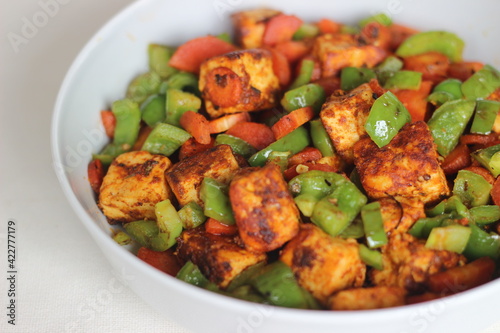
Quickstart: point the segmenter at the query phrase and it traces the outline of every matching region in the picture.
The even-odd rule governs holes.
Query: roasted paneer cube
[[[354,288],[340,291],[329,298],[329,308],[332,310],[364,310],[386,308],[405,305],[405,298],[407,291],[403,288],[399,287],[379,286],[363,288]]]
[[[205,232],[203,227],[187,230],[182,233],[178,240],[177,252],[180,259],[186,261],[190,260],[198,267],[205,277],[222,288],[226,288],[235,277],[244,270],[249,267],[260,262],[265,261],[267,257],[264,253],[258,253],[252,252],[240,246],[233,237],[227,236],[216,235]]]
[[[119,155],[111,164],[103,180],[100,190],[98,204],[104,214],[111,223],[121,222],[122,223],[145,219],[155,219],[154,206],[159,202],[172,197],[172,194],[165,180],[165,172],[171,165],[171,161],[167,157],[160,155],[154,155],[145,151],[134,151]]]
[[[308,291],[326,307],[331,295],[341,290],[356,287],[360,287],[364,284],[366,268],[359,255],[358,245],[355,239],[345,239],[328,235],[313,224],[302,224],[298,235],[287,244],[282,251],[280,259],[291,268],[299,284]]]
[[[433,274],[465,263],[465,258],[461,255],[451,251],[430,249],[425,247],[425,242],[417,239],[409,234],[401,232],[390,234],[388,244],[382,248],[383,260],[383,270],[379,270],[373,269],[370,274],[371,282],[376,285],[401,287],[406,289],[410,292],[417,292],[421,291],[428,277]]]
[[[320,62],[322,77],[332,77],[338,74],[341,69],[345,67],[365,67],[372,68],[384,59],[387,54],[382,48],[373,45],[369,45],[357,36],[350,34],[338,34],[328,34],[322,35],[316,38],[313,47],[312,53]]]
[[[438,156],[432,136],[426,123],[421,121],[405,125],[389,144],[380,148],[368,137],[362,139],[354,145],[354,161],[359,174],[362,185],[368,196],[374,199],[389,197],[410,199],[417,199],[423,203],[434,202],[450,194],[449,189],[445,175],[438,161]]]
[[[166,174],[166,178],[168,183],[180,205],[183,206],[193,201],[202,206],[204,206],[199,194],[201,184],[205,177],[212,178],[227,185],[239,168],[238,162],[232,151],[231,147],[227,145],[218,145],[204,151],[184,159],[175,164]]]
[[[353,147],[356,142],[359,141],[360,137],[366,133],[364,125],[374,102],[374,92],[368,84],[363,84],[358,87],[350,91],[338,91],[331,95],[323,105],[320,114],[321,120],[338,154],[349,164],[353,164]]]
[[[230,184],[229,195],[236,222],[240,236],[246,248],[258,252],[268,252],[280,247],[295,236],[299,230],[300,214],[281,172],[278,166],[274,164],[269,164],[261,168],[248,168],[234,178]]]
[[[385,233],[389,233],[396,228],[399,224],[403,214],[403,210],[399,202],[398,202],[392,198],[384,198],[377,200],[380,204],[380,208],[384,226]]]
[[[202,63],[200,73],[199,86],[208,114],[213,118],[232,113],[258,111],[276,106],[279,101],[278,96],[280,87],[278,77],[274,74],[272,58],[270,51],[263,49],[250,49],[232,52],[211,58]]]
[[[262,46],[262,42],[267,23],[269,19],[281,13],[282,12],[271,9],[264,8],[251,10],[234,13],[231,17],[234,28],[234,34],[236,43],[240,46],[245,49],[258,48]]]

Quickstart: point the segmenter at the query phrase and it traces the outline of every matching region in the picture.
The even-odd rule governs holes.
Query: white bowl
[[[457,33],[466,41],[465,59],[482,61],[500,68],[500,45],[497,40],[500,32],[497,15],[500,11],[500,2],[495,0],[473,1],[390,0],[338,1],[232,0],[186,1],[142,0],[131,5],[111,20],[88,42],[72,65],[63,83],[56,103],[52,126],[52,144],[54,163],[59,180],[69,202],[114,269],[121,274],[132,289],[158,311],[195,332],[330,332],[335,331],[364,332],[474,332],[486,327],[498,319],[500,304],[500,279],[466,292],[440,300],[422,304],[383,310],[341,312],[298,310],[264,306],[229,298],[191,286],[150,267],[111,239],[111,228],[97,207],[86,177],[86,169],[92,152],[97,152],[107,141],[99,116],[99,111],[108,107],[115,100],[123,97],[129,81],[136,75],[147,70],[147,44],[153,42],[176,45],[198,36],[230,31],[229,12],[266,5],[294,14],[308,21],[326,17],[345,23],[355,23],[361,18],[382,11],[393,17],[394,21],[424,30],[443,29]]]

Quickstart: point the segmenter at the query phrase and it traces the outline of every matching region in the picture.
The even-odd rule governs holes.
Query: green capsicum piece
[[[250,157],[248,161],[251,166],[263,166],[266,162],[271,152],[274,151],[286,152],[289,151],[293,154],[298,153],[310,144],[310,140],[308,132],[303,126],[301,126],[283,137],[272,143],[267,147],[259,151]]]
[[[384,26],[388,26],[392,25],[392,19],[387,14],[383,13],[379,13],[365,18],[360,21],[359,24],[360,27],[363,27],[369,23],[373,22],[377,22]]]
[[[196,228],[205,222],[207,218],[204,214],[203,208],[199,206],[196,202],[192,201],[182,207],[178,212],[179,216],[181,219],[183,226],[183,228],[188,229]]]
[[[377,79],[382,86],[384,86],[385,82],[397,72],[403,68],[404,64],[402,60],[395,56],[389,56],[374,69]]]
[[[368,82],[372,79],[376,78],[375,72],[369,68],[357,67],[346,67],[341,70],[341,90],[351,90],[355,88],[364,83]]]
[[[266,261],[261,261],[244,269],[244,270],[240,272],[237,276],[233,278],[226,289],[226,291],[231,292],[236,289],[249,284],[252,277],[262,270],[262,268],[266,265]]]
[[[300,64],[300,66],[299,73],[294,81],[290,86],[289,89],[291,90],[299,87],[309,83],[311,79],[313,73],[314,67],[315,64],[313,60],[309,59],[303,59]]]
[[[485,178],[475,173],[468,170],[460,170],[455,178],[453,190],[453,194],[460,198],[460,199],[465,206],[469,208],[488,204],[490,200],[490,193],[492,186]]]
[[[183,114],[187,111],[192,111],[196,112],[200,109],[201,105],[201,99],[195,95],[178,89],[167,89],[166,94],[166,117],[165,122],[175,126],[180,127],[180,119]]]
[[[207,279],[196,265],[192,261],[187,261],[179,271],[176,276],[176,278],[183,281],[195,286],[206,289],[214,291],[219,291],[218,287]]]
[[[375,100],[374,104],[372,106],[364,127],[370,137],[377,145],[380,148],[388,144],[405,124],[411,121],[411,116],[407,109],[404,106],[392,92],[388,91]]]
[[[151,239],[152,248],[158,251],[165,251],[177,243],[176,239],[179,237],[183,229],[183,224],[175,208],[169,199],[167,199],[157,203],[155,206],[155,214],[159,232],[157,236]]]
[[[492,173],[495,178],[500,174],[500,144],[481,149],[476,151],[472,153],[472,157],[478,162]]]
[[[359,254],[361,259],[365,264],[374,268],[378,270],[383,270],[384,265],[383,264],[383,257],[381,253],[381,252],[369,248],[365,245],[360,243],[359,248]]]
[[[139,104],[143,103],[149,96],[158,93],[161,82],[160,76],[155,72],[149,72],[140,75],[133,79],[127,88],[126,97],[131,100]]]
[[[450,225],[443,227],[439,227],[433,228],[426,242],[425,246],[431,249],[452,251],[458,253],[462,253],[465,249],[471,235],[471,229],[468,227],[456,224],[457,225]]]
[[[128,150],[133,146],[137,139],[140,128],[141,114],[138,104],[130,99],[116,100],[112,105],[112,111],[116,120],[116,127],[115,127],[113,143],[117,145],[121,145],[124,150]]]
[[[221,133],[216,136],[215,141],[215,145],[226,144],[232,148],[233,152],[241,155],[246,158],[248,158],[254,154],[258,151],[251,145],[247,142],[242,139],[225,133]]]
[[[474,260],[483,257],[487,256],[497,261],[500,256],[500,235],[493,233],[488,233],[480,228],[480,227],[471,223],[470,228],[471,232],[469,240],[465,249],[463,253],[469,260]]]
[[[386,233],[385,234],[383,219],[380,208],[380,202],[375,201],[364,206],[361,210],[361,215],[363,223],[364,231],[367,243],[370,248],[377,248],[387,244],[388,240]]]
[[[156,94],[150,96],[141,106],[141,118],[148,126],[153,127],[158,123],[164,122],[166,116],[165,113],[165,109],[166,99],[165,95]]]
[[[175,48],[169,47],[164,45],[154,44],[149,44],[148,49],[148,54],[149,66],[150,70],[156,73],[163,79],[165,79],[178,72],[178,70],[172,67],[168,64],[171,57],[175,51]]]
[[[426,211],[427,216],[433,217],[444,214],[452,214],[452,218],[456,218],[458,219],[465,218],[470,219],[470,213],[468,208],[462,202],[460,197],[456,195],[452,195],[452,196],[448,198],[443,200],[438,204],[432,208],[427,210]]]
[[[365,236],[364,230],[363,223],[362,219],[358,216],[338,235],[341,237],[347,239],[347,238],[351,238],[358,239]]]
[[[447,156],[455,147],[458,143],[460,137],[464,131],[469,121],[473,114],[475,108],[476,102],[471,100],[454,100],[445,103],[434,112],[431,118],[428,122],[428,125],[435,143],[436,143],[438,152],[443,156]]]
[[[481,99],[486,98],[498,88],[500,87],[500,73],[497,69],[490,65],[485,65],[480,70],[476,72],[470,77],[462,84],[462,91],[464,95],[467,99]]]
[[[410,229],[408,233],[417,238],[422,239],[427,239],[434,228],[442,226],[444,221],[453,218],[453,214],[442,214],[435,216],[431,217],[427,217],[418,219]]]
[[[214,218],[216,220],[228,225],[234,225],[235,221],[228,194],[228,186],[219,182],[212,178],[205,177],[202,182],[200,189],[200,197],[204,204],[204,214],[208,217]]]
[[[279,166],[281,171],[283,172],[287,169],[288,165],[288,160],[291,155],[292,155],[291,151],[282,152],[278,151],[271,151],[267,159],[267,163],[273,163]]]
[[[419,90],[422,79],[422,73],[420,72],[405,70],[399,70],[401,71],[393,72],[390,76],[385,79],[383,86],[386,89],[400,89]]]
[[[335,149],[331,139],[323,125],[322,121],[320,119],[316,119],[309,122],[310,126],[310,133],[312,141],[314,147],[320,150],[321,154],[325,157],[330,156],[335,156]]]
[[[497,115],[500,111],[500,102],[487,100],[478,100],[476,104],[476,108],[473,120],[470,131],[471,133],[484,134],[490,134],[496,119]]]
[[[396,55],[403,57],[413,56],[433,51],[441,53],[445,55],[453,62],[458,62],[462,60],[462,55],[464,46],[464,42],[454,33],[443,31],[427,31],[412,35],[402,42],[396,51]]]
[[[159,228],[155,221],[147,220],[139,220],[137,221],[129,222],[124,224],[124,228],[127,233],[131,238],[142,246],[152,249],[151,243],[151,239],[157,236],[159,232]]]
[[[106,145],[98,154],[94,154],[92,155],[92,159],[100,159],[104,166],[109,166],[116,157],[121,154],[127,151],[128,150],[128,145],[124,145],[126,146],[127,150],[125,150],[123,145],[119,145],[115,143],[111,142]]]
[[[308,23],[303,23],[297,30],[293,35],[292,39],[295,40],[302,40],[308,38],[312,38],[318,35],[320,31],[317,25],[312,24]]]
[[[132,242],[132,238],[125,232],[123,231],[119,231],[112,236],[114,237],[112,237],[115,242],[122,246],[130,244]]]
[[[428,97],[427,100],[431,103],[439,107],[440,106],[445,103],[453,100],[462,99],[463,95],[461,88],[462,84],[461,80],[455,79],[446,79],[435,86],[432,92]]]
[[[198,78],[194,74],[187,72],[178,72],[172,76],[160,86],[160,93],[165,94],[167,89],[176,89],[191,93],[199,97],[201,96],[198,86]]]
[[[141,149],[154,154],[161,154],[166,156],[170,156],[172,154],[185,142],[192,136],[189,133],[180,128],[164,123],[158,123],[153,129],[145,141]]]
[[[288,91],[284,95],[281,101],[281,104],[287,112],[290,112],[303,107],[310,106],[314,109],[317,114],[320,111],[321,107],[324,102],[326,98],[324,90],[321,86],[317,84],[310,83]]]
[[[472,221],[478,225],[485,225],[490,224],[496,222],[500,220],[500,206],[494,205],[480,205],[482,206],[477,206],[470,209],[470,213]]]

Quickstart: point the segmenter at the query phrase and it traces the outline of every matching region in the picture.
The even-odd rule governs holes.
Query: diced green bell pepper
[[[468,227],[460,225],[449,225],[449,226],[433,228],[426,242],[425,246],[428,248],[438,250],[445,250],[452,251],[458,253],[462,253],[466,247],[470,237],[471,233],[471,229]]]
[[[359,27],[363,27],[369,23],[373,22],[377,22],[384,26],[388,26],[392,25],[392,19],[387,14],[383,13],[379,13],[374,15],[373,15],[363,19],[359,22]]]
[[[351,90],[355,88],[364,83],[368,82],[372,79],[376,78],[375,72],[371,69],[360,67],[346,67],[341,70],[341,90]]]
[[[377,98],[372,106],[368,117],[365,124],[365,129],[372,140],[376,143],[379,148],[387,145],[405,124],[411,121],[411,116],[407,109],[404,106],[392,92],[388,91],[378,98]]]
[[[474,117],[470,131],[471,133],[484,134],[490,134],[496,119],[497,115],[500,111],[500,102],[487,100],[478,100],[476,106]]]
[[[143,144],[142,149],[149,152],[153,154],[161,154],[166,156],[170,156],[172,154],[185,142],[192,136],[189,133],[180,128],[164,123],[158,123],[153,129]]]
[[[384,229],[384,224],[383,219],[380,208],[381,208],[380,203],[381,202],[375,201],[364,206],[361,210],[361,215],[363,223],[364,231],[367,243],[370,248],[377,248],[387,244],[388,240],[387,236]]]
[[[409,37],[404,41],[401,44],[396,51],[396,55],[403,57],[413,56],[433,51],[441,53],[445,55],[453,62],[458,62],[462,60],[462,55],[464,46],[464,42],[454,33],[443,31],[427,31],[415,34]]]
[[[404,70],[400,70],[387,77],[383,85],[384,89],[400,89],[419,90],[422,79],[422,73],[414,71]]]
[[[326,157],[331,156],[335,156],[335,149],[331,139],[323,125],[321,119],[317,119],[309,121],[310,127],[310,131],[312,142],[314,147],[320,150],[322,156]]]
[[[287,112],[290,112],[303,107],[310,106],[314,109],[317,114],[320,111],[321,107],[324,102],[326,98],[324,90],[320,85],[316,84],[310,83],[288,91],[285,93],[281,101],[281,104]]]
[[[147,220],[140,220],[136,221],[130,222],[123,224],[124,228],[127,233],[131,238],[142,246],[149,248],[154,250],[151,245],[151,239],[157,236],[159,232],[159,228],[155,221]]]
[[[132,238],[126,233],[123,231],[118,231],[117,233],[113,235],[113,240],[118,244],[122,246],[130,244],[132,242]]]
[[[485,225],[490,224],[496,222],[500,220],[500,206],[494,205],[483,205],[481,206],[477,206],[470,209],[471,218],[473,222],[479,225]]]
[[[183,224],[175,208],[169,199],[158,202],[155,206],[155,214],[159,231],[158,235],[150,240],[153,249],[157,251],[165,251],[177,243],[177,237],[179,237],[183,229]]]
[[[418,219],[410,229],[408,233],[417,238],[422,239],[427,239],[434,228],[442,226],[443,222],[448,219],[452,219],[454,215],[450,214],[442,214],[432,217],[427,217]]]
[[[314,69],[315,64],[313,60],[309,59],[303,59],[300,64],[299,74],[297,76],[293,83],[290,85],[289,90],[291,90],[302,86],[309,83],[311,79]]]
[[[447,102],[453,100],[462,99],[463,95],[461,90],[462,82],[457,79],[446,79],[435,86],[432,93],[428,96],[427,100],[438,107]]]
[[[211,282],[207,279],[196,265],[190,261],[187,261],[184,265],[179,271],[176,276],[177,279],[181,280],[190,284],[201,288],[208,289],[216,292],[218,288]]]
[[[202,182],[200,189],[200,197],[204,204],[204,215],[205,215],[225,224],[230,225],[236,224],[228,195],[228,186],[219,182],[212,178],[205,177]]]
[[[100,159],[104,166],[109,166],[117,156],[125,152],[130,148],[128,145],[119,145],[115,143],[111,142],[106,145],[98,154],[94,154],[92,155],[92,159]],[[126,150],[125,151],[124,146],[128,149]]]
[[[175,126],[180,127],[180,119],[183,114],[187,111],[192,111],[196,112],[200,109],[201,105],[201,99],[191,93],[185,92],[181,90],[177,89],[167,89],[166,94],[166,117],[165,122]]]
[[[247,285],[248,285],[253,276],[255,275],[262,270],[262,268],[266,265],[266,261],[262,261],[257,263],[246,268],[235,277],[233,278],[226,289],[226,291],[231,292],[236,289],[242,286]]]
[[[453,194],[459,197],[462,203],[469,208],[488,204],[490,200],[490,193],[492,186],[485,178],[475,173],[468,170],[460,170],[455,179],[453,190]]]
[[[216,136],[215,141],[215,145],[226,144],[232,148],[233,152],[241,155],[246,158],[248,158],[257,152],[255,148],[247,142],[240,138],[227,134],[221,133]]]
[[[271,151],[267,159],[267,163],[273,163],[279,166],[281,171],[283,172],[287,169],[288,165],[288,160],[291,155],[292,155],[291,151],[282,152],[278,151]]]
[[[500,174],[500,144],[481,149],[476,151],[472,153],[472,157],[492,173],[495,178]]]
[[[113,143],[117,145],[121,145],[124,150],[128,150],[133,146],[137,139],[140,128],[141,114],[138,104],[130,99],[123,99],[114,102],[112,105],[112,111],[116,120],[116,127],[115,127]]]
[[[464,95],[467,99],[481,99],[486,98],[498,88],[500,87],[500,73],[494,66],[486,65],[475,73],[465,81],[462,85],[462,91]]]
[[[293,35],[293,40],[302,40],[308,38],[312,38],[318,35],[320,31],[317,25],[307,23],[303,23],[297,30]]]
[[[428,125],[435,143],[436,143],[438,152],[443,156],[447,156],[457,145],[460,137],[464,131],[475,109],[476,102],[471,100],[454,100],[445,103],[434,112],[430,120],[428,121]]]
[[[448,198],[443,200],[438,204],[434,207],[426,211],[427,216],[434,217],[443,214],[452,214],[452,218],[459,218],[457,219],[465,218],[470,219],[470,213],[468,209],[462,202],[460,196],[453,195]]]
[[[161,82],[160,75],[155,72],[149,72],[140,75],[133,79],[127,88],[126,97],[131,100],[139,104],[143,103],[149,96],[158,93]]]
[[[178,212],[180,218],[181,218],[184,229],[190,229],[198,227],[206,221],[207,217],[204,215],[203,208],[199,206],[196,202],[192,201],[182,207]]]
[[[380,251],[370,249],[365,245],[360,243],[359,248],[359,254],[361,259],[365,264],[374,268],[378,270],[383,270],[384,265],[383,264],[383,257]]]
[[[156,72],[163,80],[178,72],[178,70],[172,67],[168,64],[171,57],[175,51],[175,49],[171,47],[166,46],[157,44],[149,44],[148,49],[149,67],[151,71]]]
[[[365,236],[364,230],[363,223],[362,219],[358,216],[338,235],[341,237],[346,239],[349,238],[358,239]]]
[[[176,89],[191,93],[199,97],[201,96],[198,86],[198,78],[194,74],[187,72],[178,72],[170,77],[167,81],[163,82],[160,87],[160,93],[165,94],[167,89]]]
[[[165,116],[166,99],[165,95],[156,94],[150,96],[141,106],[141,114],[142,114],[141,118],[148,126],[153,127],[158,123],[164,122],[166,115]]]
[[[488,233],[480,228],[478,225],[470,225],[471,233],[469,241],[463,253],[469,260],[474,260],[483,257],[487,256],[497,261],[500,256],[500,236],[495,233]]]

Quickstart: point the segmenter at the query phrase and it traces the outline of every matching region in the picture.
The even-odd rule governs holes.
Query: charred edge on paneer
[[[264,9],[256,9],[234,13],[231,17],[233,23],[234,29],[235,40],[238,45],[245,49],[257,48],[262,46],[262,42],[267,22],[273,17],[280,14],[281,12],[276,10],[263,8]]]

